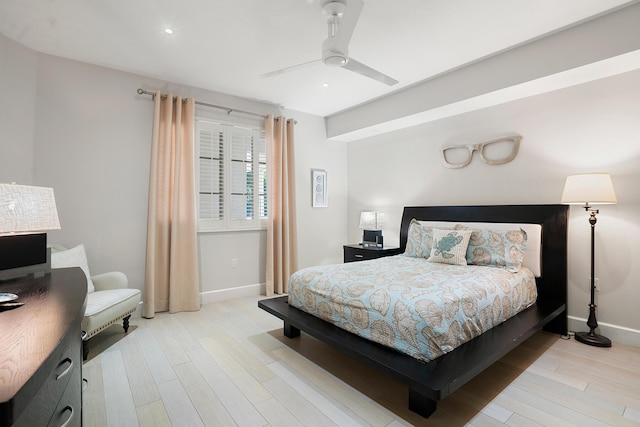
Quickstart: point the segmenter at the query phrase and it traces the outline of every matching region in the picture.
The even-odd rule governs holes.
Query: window
[[[267,187],[266,142],[264,130],[247,126],[226,124],[204,119],[197,118],[196,123],[198,212],[199,213],[199,231],[259,228],[266,228],[267,208]]]

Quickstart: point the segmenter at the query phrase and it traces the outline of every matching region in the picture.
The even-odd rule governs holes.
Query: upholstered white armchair
[[[131,314],[135,311],[139,303],[141,294],[140,290],[129,288],[127,276],[121,272],[111,272],[90,276],[85,250],[82,244],[70,249],[57,244],[51,244],[51,264],[52,268],[80,267],[84,272],[87,278],[87,303],[82,323],[83,337],[83,359],[86,360],[88,355],[88,343],[89,339],[118,321],[122,320],[125,333],[128,331]]]

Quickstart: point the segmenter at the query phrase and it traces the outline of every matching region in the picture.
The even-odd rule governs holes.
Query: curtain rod
[[[231,108],[218,105],[211,104],[198,101],[195,101],[195,104],[209,107],[221,109],[226,110],[228,115],[234,112],[239,113],[256,116],[263,118],[266,118],[267,116],[257,113]],[[156,93],[149,91],[144,90],[140,88],[136,92],[141,95],[150,95],[155,98]],[[166,97],[168,95],[161,95],[162,97]]]

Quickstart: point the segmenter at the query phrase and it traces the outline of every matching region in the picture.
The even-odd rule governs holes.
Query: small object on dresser
[[[11,293],[0,293],[0,311],[4,311],[16,308],[24,305],[24,302],[19,302],[15,301],[18,297],[18,295]]]
[[[8,302],[0,303],[0,312],[9,310],[14,309],[20,307],[24,305],[24,302],[17,302],[13,301],[15,302]]]
[[[18,299],[18,295],[11,293],[0,293],[0,303],[4,303]]]

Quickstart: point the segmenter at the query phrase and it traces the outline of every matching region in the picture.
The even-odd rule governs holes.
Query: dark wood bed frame
[[[538,331],[542,329],[563,335],[567,333],[567,229],[568,205],[496,205],[487,206],[405,207],[401,223],[400,246],[403,253],[406,245],[410,219],[438,221],[514,223],[532,223],[542,225],[542,274],[536,281],[539,295],[536,304],[447,354],[426,363],[355,335],[316,317],[288,305],[287,296],[262,300],[258,302],[259,307],[284,321],[284,335],[290,338],[298,337],[302,331],[345,353],[351,357],[407,385],[409,389],[409,409],[427,418],[436,410],[437,402],[455,391]]]

